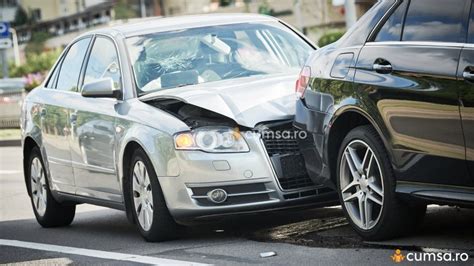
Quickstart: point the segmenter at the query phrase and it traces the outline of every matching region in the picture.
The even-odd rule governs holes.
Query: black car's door
[[[458,70],[458,78],[460,81],[460,98],[461,106],[460,108],[466,146],[466,156],[467,162],[470,172],[472,182],[474,183],[474,10],[472,7],[469,22],[469,32],[467,40],[462,52]],[[473,2],[473,8],[474,6],[474,0]]]
[[[472,185],[465,162],[465,147],[459,109],[459,84],[456,79],[457,66],[465,38],[467,23],[465,19],[469,10],[471,0],[403,0],[378,33],[371,36],[359,55],[355,78],[356,89],[371,99],[368,108],[378,114],[379,124],[383,124],[392,150],[392,161],[397,179],[403,181],[462,186]]]

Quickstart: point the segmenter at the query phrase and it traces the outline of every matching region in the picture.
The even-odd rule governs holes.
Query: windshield
[[[275,23],[260,24],[245,23],[239,24],[213,26],[149,34],[127,38],[127,46],[129,51],[139,96],[153,91],[222,80],[261,75],[298,72],[303,65],[313,48],[300,37],[285,26]]]

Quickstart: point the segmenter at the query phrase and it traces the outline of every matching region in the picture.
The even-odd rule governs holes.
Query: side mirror
[[[83,97],[98,98],[114,98],[119,99],[121,96],[121,91],[117,89],[114,88],[114,83],[112,79],[113,78],[108,77],[107,78],[103,78],[95,80],[91,82],[84,84],[82,88],[81,94]]]

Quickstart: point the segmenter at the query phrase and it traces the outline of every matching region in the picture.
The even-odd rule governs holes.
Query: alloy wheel
[[[342,155],[339,175],[340,181],[340,187],[343,203],[351,219],[360,229],[369,230],[373,228],[378,222],[382,212],[384,199],[383,182],[383,174],[379,162],[376,155],[366,142],[359,140],[354,140],[347,145]]]
[[[152,188],[147,170],[144,163],[141,161],[137,161],[134,166],[133,175],[133,193],[134,205],[137,219],[142,229],[146,231],[150,230],[153,220],[153,201]]]
[[[46,178],[42,164],[39,158],[35,157],[31,162],[30,171],[31,193],[32,193],[33,205],[39,216],[44,216],[46,210],[47,202]]]

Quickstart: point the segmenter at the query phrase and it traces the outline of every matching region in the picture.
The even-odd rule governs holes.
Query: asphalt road
[[[450,207],[430,207],[423,225],[414,235],[381,243],[365,243],[353,233],[342,216],[340,208],[335,207],[262,214],[229,219],[210,224],[184,229],[178,240],[160,243],[148,243],[143,241],[133,225],[129,224],[123,212],[84,204],[79,206],[72,226],[62,228],[46,229],[40,227],[35,221],[23,180],[21,151],[20,147],[2,147],[0,151],[0,263],[37,264],[103,264],[107,265],[150,264],[196,264],[200,263],[223,265],[252,264],[287,265],[386,265],[393,263],[390,256],[394,254],[394,248],[401,248],[404,255],[410,252],[467,252],[470,258],[465,265],[474,265],[474,210],[462,209]],[[260,258],[262,252],[276,252],[275,256]]]

